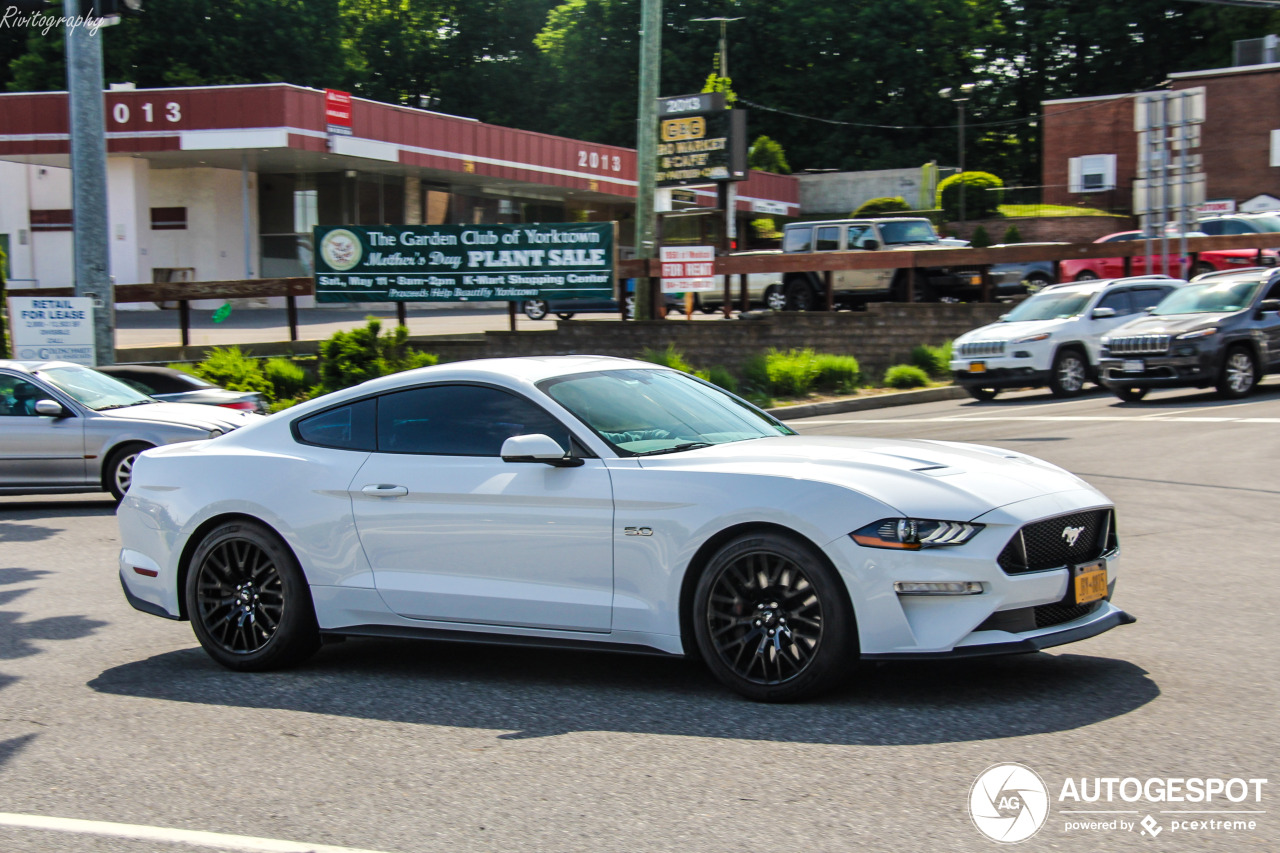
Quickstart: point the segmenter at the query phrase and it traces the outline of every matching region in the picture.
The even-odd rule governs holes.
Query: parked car
[[[866,218],[791,223],[784,226],[783,249],[784,253],[812,253],[842,251],[924,251],[953,249],[957,247],[943,245],[931,222],[922,218]],[[878,269],[837,270],[832,273],[832,302],[836,308],[857,308],[873,301],[906,301],[910,270],[882,268]],[[981,270],[977,265],[923,267],[917,270],[914,294],[915,301],[934,301],[946,298],[956,299],[978,295],[981,291]],[[784,278],[783,287],[788,310],[814,310],[826,304],[826,278],[819,272],[788,273]]]
[[[1280,212],[1251,214],[1226,214],[1199,218],[1196,226],[1199,231],[1211,236],[1280,232]]]
[[[139,456],[131,488],[118,512],[122,544],[119,571],[128,601],[142,612],[190,622],[209,656],[232,670],[254,671],[294,665],[318,651],[323,636],[363,635],[608,648],[700,657],[723,683],[753,700],[786,701],[815,695],[848,677],[857,661],[1019,653],[1081,640],[1134,620],[1111,602],[1119,550],[1112,502],[1063,469],[1017,452],[960,443],[802,435],[741,399],[689,375],[640,361],[586,355],[468,361],[402,372],[311,400],[217,440],[153,449]]]
[[[222,388],[213,383],[182,371],[166,367],[139,365],[111,365],[95,368],[100,372],[113,377],[140,392],[163,402],[189,403],[220,406],[265,414],[269,410],[265,398],[260,393],[234,391]]]
[[[786,298],[784,293],[781,273],[749,273],[747,279],[749,304],[753,308],[757,307],[778,311],[786,309]],[[711,291],[703,291],[698,294],[698,306],[705,313],[714,313],[723,309],[723,288]],[[734,253],[734,257],[777,256],[782,254],[781,250],[773,249]],[[740,284],[738,276],[733,276],[731,281],[732,307],[736,308],[740,307]]]
[[[1100,372],[1103,383],[1124,401],[1139,401],[1153,388],[1188,387],[1203,388],[1214,387],[1221,396],[1233,399],[1250,394],[1263,374],[1280,372],[1280,273],[1272,269],[1257,268],[1202,275],[1158,304],[1148,316],[1142,316],[1110,331],[1103,339]]]
[[[1028,261],[1026,262],[1009,262],[992,265],[989,272],[995,293],[1001,296],[1012,296],[1024,293],[1033,293],[1056,281],[1053,261]],[[989,247],[995,249],[1008,248],[1014,246],[1051,246],[1068,244],[1055,242],[1032,242],[1034,243],[998,244]]]
[[[530,320],[541,320],[553,315],[562,320],[569,320],[579,313],[607,313],[622,314],[622,308],[614,297],[600,297],[598,298],[544,299],[527,300],[520,303],[520,309]],[[625,315],[628,319],[634,316],[634,279],[625,279]],[[663,294],[664,303],[668,311],[683,311],[683,300],[671,294]]]
[[[1232,249],[1200,252],[1193,270],[1184,270],[1189,260],[1172,253],[1165,257],[1170,275],[1198,275],[1209,272],[1260,265],[1273,267],[1277,265],[1278,253],[1272,249]],[[1070,259],[1061,261],[1059,267],[1062,281],[1078,281],[1117,277],[1125,274],[1123,257],[1095,259]],[[1159,255],[1140,255],[1130,258],[1130,275],[1154,274],[1162,272],[1165,265]],[[1141,231],[1129,231],[1107,235],[1097,239],[1094,243],[1126,242],[1146,239]],[[1172,234],[1169,238],[1172,247],[1176,246],[1177,236]],[[1206,236],[1202,231],[1187,236]],[[1161,241],[1157,238],[1153,240],[1157,247]]]
[[[1047,386],[1055,396],[1066,397],[1082,394],[1088,381],[1096,381],[1103,335],[1155,305],[1184,281],[1154,276],[1141,276],[1110,280],[1088,281],[1048,286],[1022,302],[997,322],[966,333],[954,340],[950,365],[955,380],[976,400],[992,400],[1002,389]]]
[[[231,432],[262,417],[254,413],[187,404],[160,402],[98,371],[68,362],[0,361],[0,494],[68,493],[109,491],[118,501],[129,488],[135,459],[142,450],[171,443],[207,439]]]

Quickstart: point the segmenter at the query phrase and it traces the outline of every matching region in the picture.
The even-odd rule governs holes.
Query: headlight
[[[1042,333],[1020,338],[1013,341],[1014,344],[1018,344],[1041,341],[1049,339],[1051,337],[1051,333]]]
[[[1177,336],[1176,340],[1188,340],[1202,338],[1214,335],[1219,331],[1215,328],[1208,328],[1182,334]]]
[[[985,525],[962,522],[900,518],[891,518],[877,521],[851,533],[851,537],[859,544],[868,547],[905,550],[919,550],[923,548],[950,545],[959,545],[971,540]]]

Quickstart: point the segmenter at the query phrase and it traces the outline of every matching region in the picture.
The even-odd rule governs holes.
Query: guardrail
[[[832,290],[830,276],[834,271],[870,269],[908,269],[908,300],[912,294],[919,269],[942,266],[983,267],[982,301],[991,301],[991,283],[987,270],[991,265],[1010,262],[1053,261],[1058,279],[1058,263],[1062,260],[1125,257],[1125,273],[1129,270],[1128,258],[1147,255],[1145,240],[1108,243],[1015,245],[984,249],[962,248],[909,251],[852,251],[809,253],[729,255],[716,258],[714,274],[725,277],[724,312],[728,317],[732,309],[731,276],[739,276],[741,308],[748,311],[747,276],[756,273],[820,272],[827,276],[827,309],[831,309]],[[177,302],[182,346],[190,345],[190,300],[285,296],[291,342],[299,340],[296,297],[314,295],[313,279],[309,277],[119,285],[114,288],[115,303]],[[1280,233],[1186,238],[1190,265],[1194,267],[1200,252],[1223,249],[1257,249],[1259,262],[1262,250],[1280,246]],[[659,259],[621,261],[618,275],[623,278],[660,277]],[[10,296],[73,296],[73,288],[8,289]],[[395,302],[399,324],[406,324],[405,302]],[[1169,239],[1170,253],[1176,252],[1181,239]],[[508,306],[512,324],[515,328],[515,302]]]

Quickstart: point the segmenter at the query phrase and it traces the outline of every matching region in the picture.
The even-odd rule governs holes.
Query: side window
[[[1208,235],[1213,236],[1223,235],[1224,231],[1224,223],[1219,219],[1214,221],[1203,221],[1197,224],[1198,229]]]
[[[1280,299],[1280,279],[1277,282],[1273,283],[1264,297],[1264,299]]]
[[[1101,308],[1105,307],[1114,309],[1117,316],[1123,316],[1133,313],[1133,309],[1131,305],[1129,291],[1114,291],[1103,296],[1096,307]]]
[[[541,433],[554,438],[567,453],[570,446],[570,436],[567,429],[543,410],[524,398],[493,388],[463,385],[441,385],[417,388],[385,395],[378,399],[377,439],[379,452],[443,455],[499,457],[503,441],[513,436]]]
[[[36,416],[35,405],[37,400],[47,398],[49,395],[42,392],[36,385],[21,378],[5,375],[0,375],[0,416]]]
[[[849,249],[861,248],[860,244],[862,240],[867,234],[870,226],[862,225],[851,225],[847,227],[846,238],[846,247]]]
[[[1148,308],[1157,304],[1169,293],[1169,289],[1161,288],[1145,288],[1136,290],[1131,293],[1135,312],[1141,312]]]
[[[808,227],[786,228],[784,240],[784,252],[807,252],[810,248],[810,240],[812,228]]]
[[[816,235],[814,243],[814,251],[834,251],[840,249],[839,238],[839,226],[824,226],[816,229]]]
[[[320,413],[301,420],[295,426],[295,437],[302,442],[331,448],[365,451],[372,451],[374,447],[374,433],[376,404],[373,399],[365,399]]]
[[[1247,234],[1255,233],[1253,229],[1249,227],[1248,223],[1237,220],[1232,220],[1225,223],[1225,227],[1223,233],[1228,235]]]
[[[1125,233],[1123,234],[1115,235],[1100,241],[1105,243],[1136,240],[1140,238],[1141,234],[1129,233]]]

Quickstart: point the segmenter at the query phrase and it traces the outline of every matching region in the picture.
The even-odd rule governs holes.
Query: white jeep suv
[[[1110,330],[1159,303],[1170,291],[1186,282],[1154,274],[1107,280],[1096,280],[1047,286],[993,323],[966,333],[954,340],[950,365],[955,381],[977,400],[992,400],[1001,389],[1048,386],[1056,397],[1069,397],[1082,393],[1087,382],[1096,381],[1101,339]]]

